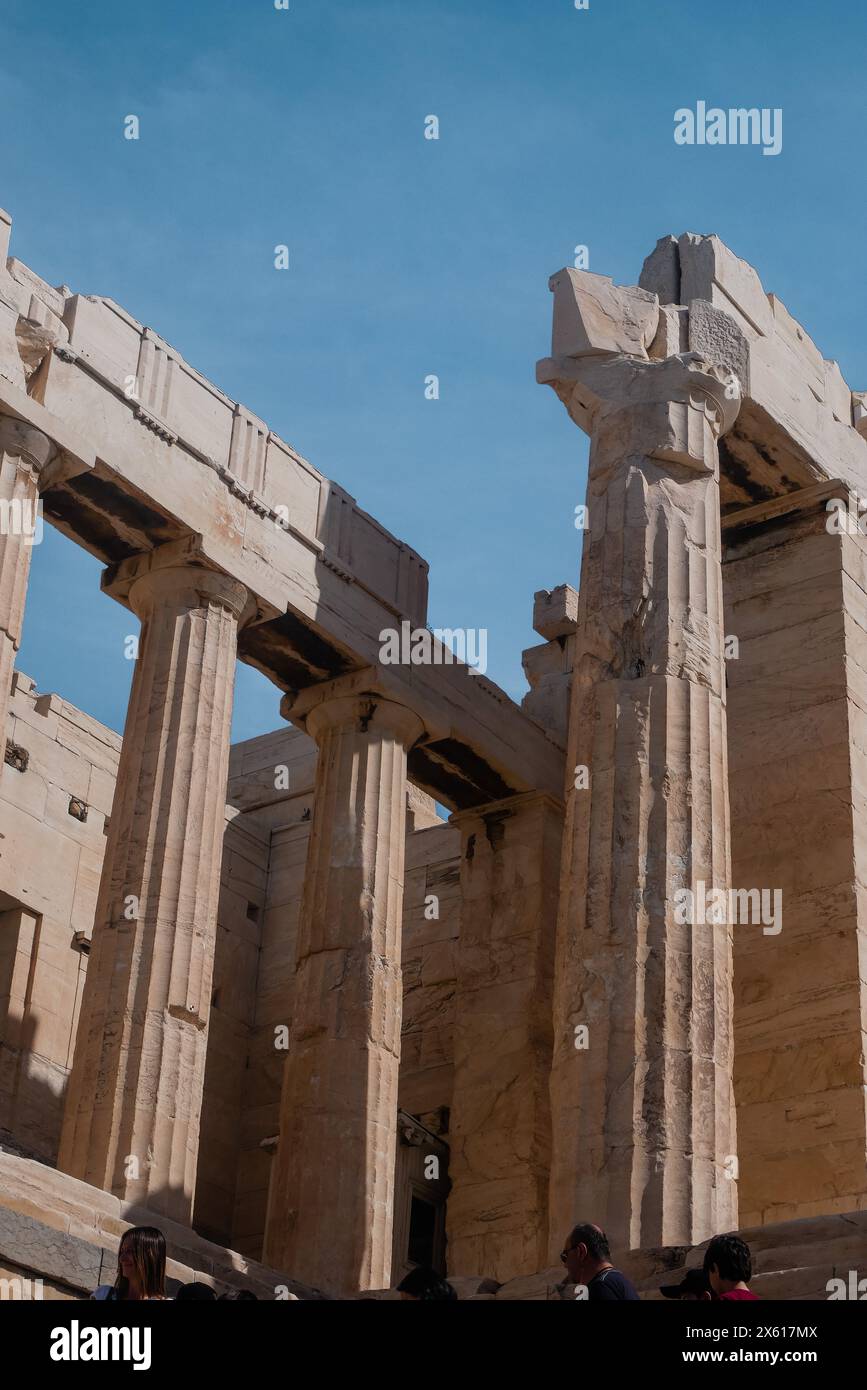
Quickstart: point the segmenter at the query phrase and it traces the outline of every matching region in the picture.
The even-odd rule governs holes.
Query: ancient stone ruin
[[[592,442],[580,592],[565,585],[534,595],[535,646],[523,654],[529,689],[520,706],[430,638],[427,660],[383,660],[383,633],[426,631],[427,564],[341,489],[111,299],[51,287],[8,251],[10,219],[0,213],[0,696],[6,732],[0,816],[0,1275],[42,1280],[47,1297],[81,1297],[113,1266],[121,1231],[146,1217],[168,1233],[174,1277],[253,1285],[270,1297],[342,1296],[390,1288],[415,1262],[438,1265],[468,1298],[557,1298],[563,1235],[580,1217],[604,1224],[623,1264],[648,1291],[718,1231],[745,1229],[758,1259],[757,1292],[823,1298],[827,1279],[867,1251],[867,1126],[864,1034],[867,891],[867,564],[860,498],[867,497],[867,406],[757,274],[713,236],[663,237],[630,288],[573,268],[553,276],[553,349],[537,370]],[[44,518],[105,563],[103,589],[142,622],[125,731],[120,737],[16,669],[37,503]],[[274,733],[229,747],[236,660],[260,669],[275,684]]]

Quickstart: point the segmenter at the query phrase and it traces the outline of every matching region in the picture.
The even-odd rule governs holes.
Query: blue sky
[[[578,580],[579,538],[572,521],[586,481],[587,443],[550,392],[534,382],[534,361],[550,348],[548,276],[588,245],[591,269],[631,284],[659,235],[713,231],[753,264],[856,389],[866,387],[863,155],[867,109],[863,71],[867,9],[860,0],[819,5],[806,0],[743,0],[707,8],[668,0],[593,0],[585,13],[566,0],[295,0],[284,13],[269,0],[87,0],[0,0],[0,203],[14,216],[12,251],[52,283],[112,297],[174,344],[197,368],[258,414],[431,564],[431,625],[488,628],[488,673],[517,699],[523,692],[520,651],[537,640],[530,627],[533,590]],[[135,620],[98,590],[99,564],[49,527],[34,555],[20,667],[117,730],[122,728],[131,669],[122,645]],[[783,108],[783,153],[768,159],[757,147],[676,147],[673,112],[700,99],[711,105]],[[279,692],[256,673],[239,667],[234,737],[245,737],[279,725]],[[140,116],[141,140],[123,139],[124,116]],[[275,272],[273,247],[288,244],[292,267]],[[440,140],[422,138],[428,114],[440,118]],[[439,375],[440,400],[425,400],[424,378]]]

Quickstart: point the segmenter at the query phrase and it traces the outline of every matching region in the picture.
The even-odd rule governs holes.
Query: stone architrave
[[[5,749],[5,734],[12,675],[21,637],[32,546],[41,538],[39,490],[40,473],[56,452],[52,441],[38,429],[9,416],[0,418],[0,728]]]
[[[215,941],[238,625],[249,599],[244,586],[196,562],[195,546],[172,544],[127,560],[107,574],[102,587],[131,606],[142,624],[120,761],[57,1166],[74,1176],[180,1221],[189,1221],[194,1192]]]
[[[424,732],[422,722],[411,710],[377,694],[342,695],[339,680],[323,694],[314,689],[293,706],[284,702],[285,717],[302,722],[318,746],[315,799],[298,936],[294,1013],[281,1102],[279,1147],[273,1163],[265,1241],[266,1258],[279,1268],[304,1270],[306,1280],[330,1292],[387,1287],[390,1279],[402,1000],[401,945],[405,845],[407,752]]]
[[[554,1253],[576,1220],[591,1220],[605,1227],[613,1246],[622,1249],[696,1242],[736,1224],[735,1124],[732,1083],[732,936],[730,924],[690,924],[689,900],[678,892],[730,888],[730,855],[717,438],[734,423],[739,403],[735,378],[689,352],[654,362],[623,354],[599,353],[540,363],[539,379],[550,383],[592,441],[588,490],[589,524],[583,555],[567,768],[567,808],[555,977],[550,1252]]]

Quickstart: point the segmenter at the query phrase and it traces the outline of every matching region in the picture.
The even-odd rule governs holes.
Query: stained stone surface
[[[760,925],[735,927],[735,1081],[740,1139],[742,1219],[748,1224],[867,1207],[867,1154],[865,1148],[862,972],[859,968],[863,930],[864,674],[867,664],[864,537],[829,535],[822,501],[793,507],[768,530],[730,529],[724,571],[727,629],[739,638],[739,657],[729,663],[729,737],[734,881],[740,885],[773,887],[781,892],[782,930],[766,934]]]
[[[742,330],[732,315],[704,300],[696,299],[691,301],[688,313],[688,346],[690,351],[698,353],[703,358],[717,363],[734,374],[740,396],[749,396],[749,345]]]
[[[450,1264],[457,1270],[484,1269],[497,1278],[538,1268],[547,1245],[548,1179],[551,1163],[551,1120],[548,1087],[551,1065],[552,993],[563,807],[546,798],[528,797],[491,804],[453,818],[461,832],[462,929],[457,948],[454,1047],[454,1081],[450,1129],[450,1179],[447,1232]]]

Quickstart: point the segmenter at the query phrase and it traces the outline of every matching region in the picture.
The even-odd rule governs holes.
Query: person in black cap
[[[660,1286],[660,1293],[666,1298],[684,1301],[713,1301],[713,1293],[708,1275],[703,1268],[685,1270],[684,1276],[679,1284]]]
[[[597,1226],[590,1223],[580,1223],[573,1228],[561,1253],[561,1260],[568,1270],[569,1280],[574,1284],[586,1286],[588,1301],[640,1301],[639,1296],[630,1280],[621,1272],[615,1269],[610,1259],[610,1250],[606,1234]]]

